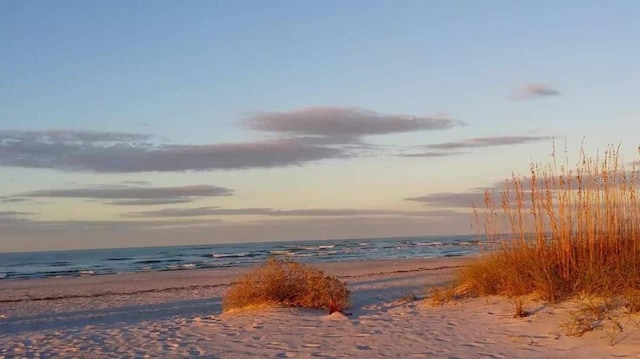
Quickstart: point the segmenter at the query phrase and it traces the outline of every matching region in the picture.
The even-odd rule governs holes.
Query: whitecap
[[[216,258],[220,258],[239,257],[243,257],[249,255],[249,253],[245,252],[243,253],[212,253],[212,257]]]
[[[440,242],[419,242],[415,244],[418,246],[440,246],[443,244]]]
[[[292,255],[293,253],[291,251],[287,250],[272,250],[268,252],[272,254],[283,255]]]
[[[185,264],[171,265],[167,268],[170,270],[176,270],[187,269],[191,269],[196,267],[196,265],[191,263],[187,263],[189,264]]]

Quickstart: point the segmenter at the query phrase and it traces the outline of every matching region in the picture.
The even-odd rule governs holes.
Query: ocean
[[[245,266],[261,262],[272,256],[283,258],[288,258],[307,263],[334,261],[453,257],[475,254],[479,251],[479,242],[474,234],[466,236],[439,236],[340,240],[323,240],[287,242],[222,244],[156,247],[57,251],[14,253],[0,253],[0,280],[57,277],[68,277],[151,271],[192,270],[202,268],[215,268]]]

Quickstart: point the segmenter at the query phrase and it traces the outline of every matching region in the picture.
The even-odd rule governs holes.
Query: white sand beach
[[[352,294],[351,316],[312,310],[274,309],[228,314],[221,314],[221,299],[229,284],[248,269],[196,270],[112,275],[57,279],[0,281],[0,358],[279,358],[532,358],[638,358],[640,354],[640,329],[635,318],[621,316],[618,328],[604,326],[581,337],[568,337],[563,327],[577,307],[576,303],[550,305],[540,302],[527,302],[524,308],[534,313],[527,318],[512,318],[513,306],[508,300],[496,297],[471,299],[435,308],[421,300],[408,301],[402,299],[412,292],[422,299],[426,287],[443,285],[452,278],[456,268],[465,264],[466,258],[325,263],[317,266],[347,282]]]

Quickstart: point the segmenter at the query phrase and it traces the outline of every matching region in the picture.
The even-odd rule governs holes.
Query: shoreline
[[[336,262],[317,263],[313,265],[345,281],[352,294],[351,316],[329,315],[324,311],[282,308],[222,314],[222,298],[228,285],[251,268],[208,269],[168,272],[152,272],[70,278],[0,281],[0,323],[0,358],[25,357],[147,358],[160,357],[247,358],[368,357],[507,358],[550,358],[583,357],[587,358],[632,357],[640,348],[640,330],[626,322],[622,340],[612,348],[603,337],[610,329],[587,333],[581,339],[562,335],[562,325],[576,308],[575,303],[550,304],[528,300],[526,307],[536,313],[526,318],[513,318],[513,306],[507,299],[495,297],[470,299],[435,307],[422,300],[412,300],[412,294],[423,299],[428,288],[445,285],[454,278],[456,270],[473,258],[472,257]]]
[[[247,244],[194,246],[181,246],[171,249],[164,247],[74,251],[64,251],[59,253],[37,252],[32,255],[23,253],[10,253],[0,254],[0,282],[7,280],[88,277],[100,275],[191,270],[198,269],[221,269],[252,266],[273,257],[288,258],[305,263],[314,264],[325,262],[373,260],[438,258],[452,256],[467,256],[475,254],[479,247],[471,238],[458,236],[444,236],[431,238],[417,237],[409,239],[395,239],[359,241],[344,240],[334,241],[299,242],[282,242],[251,245]]]
[[[0,303],[6,303],[24,301],[55,300],[76,297],[93,297],[105,295],[127,295],[141,293],[223,286],[230,284],[232,279],[251,271],[257,264],[250,266],[223,268],[208,268],[168,271],[133,272],[118,274],[110,274],[76,277],[24,279],[15,279],[0,281]],[[446,269],[452,266],[461,266],[474,257],[457,257],[387,260],[366,260],[344,261],[309,263],[309,265],[322,270],[328,275],[333,275],[342,280],[359,276],[388,274],[429,270],[436,268]],[[386,268],[382,272],[371,268]]]

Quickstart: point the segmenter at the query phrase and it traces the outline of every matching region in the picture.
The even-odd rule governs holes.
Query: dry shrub
[[[638,170],[626,171],[619,155],[619,148],[611,147],[601,156],[587,157],[581,148],[578,165],[571,170],[567,159],[564,164],[558,165],[554,149],[552,163],[547,165],[531,164],[529,176],[513,176],[507,180],[498,200],[489,191],[485,195],[484,211],[474,208],[477,225],[483,229],[492,250],[460,272],[457,284],[464,285],[474,295],[505,295],[511,297],[536,294],[551,302],[585,294],[606,297],[626,296],[631,302],[632,312],[638,307],[637,290],[640,286],[640,204],[636,190],[640,178]]]
[[[305,308],[328,309],[332,299],[340,310],[349,307],[349,297],[350,293],[345,284],[333,276],[327,276],[321,271],[312,267],[290,260],[280,260],[271,258],[264,264],[234,283],[223,298],[223,311],[245,308],[271,306],[301,307]]]

